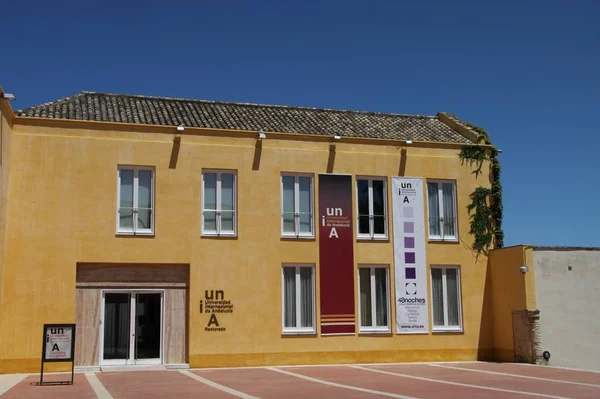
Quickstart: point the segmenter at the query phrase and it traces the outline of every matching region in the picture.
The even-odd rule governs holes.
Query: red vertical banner
[[[319,179],[319,229],[320,311],[321,335],[355,334],[354,287],[353,229],[352,208],[352,176],[342,175],[320,174]]]

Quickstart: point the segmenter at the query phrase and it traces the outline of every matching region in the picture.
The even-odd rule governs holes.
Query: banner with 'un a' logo
[[[353,221],[352,216],[352,177],[347,175],[319,174],[319,237],[320,283],[321,335],[347,335],[355,333],[354,291]]]

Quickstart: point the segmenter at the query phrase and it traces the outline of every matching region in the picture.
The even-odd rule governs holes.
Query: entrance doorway
[[[102,294],[103,301],[102,305],[102,326],[101,365],[124,365],[161,364],[163,356],[163,291],[151,291],[147,290],[133,291],[112,291],[104,290]]]

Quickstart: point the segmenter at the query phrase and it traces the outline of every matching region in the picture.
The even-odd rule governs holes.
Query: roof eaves
[[[165,128],[171,128],[171,125],[133,123],[123,122],[113,122],[90,120],[81,120],[46,117],[42,118],[33,116],[16,116],[14,122],[22,125],[35,126],[61,127],[68,125],[75,128],[92,128],[96,127],[106,130],[110,125],[114,129],[122,131],[150,131],[170,134]],[[253,138],[257,130],[244,130],[229,128],[191,127],[186,127],[186,133],[197,134],[203,132],[214,134],[233,134],[236,138],[240,135],[251,134]],[[292,132],[270,131],[265,130],[264,133],[280,138],[295,140],[298,139],[302,140],[307,139],[321,141],[330,139],[327,135],[298,132]],[[395,138],[363,137],[359,136],[344,136],[350,142],[365,144],[380,144],[397,146],[405,142],[405,139]],[[452,142],[446,142],[427,140],[412,140],[412,145],[431,147],[455,148],[459,148],[464,143]]]

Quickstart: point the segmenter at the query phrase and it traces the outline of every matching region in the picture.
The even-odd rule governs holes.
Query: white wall
[[[600,370],[600,250],[534,249],[534,270],[537,307],[540,311],[540,323],[542,351],[549,351],[551,355],[548,365],[555,366]]]

